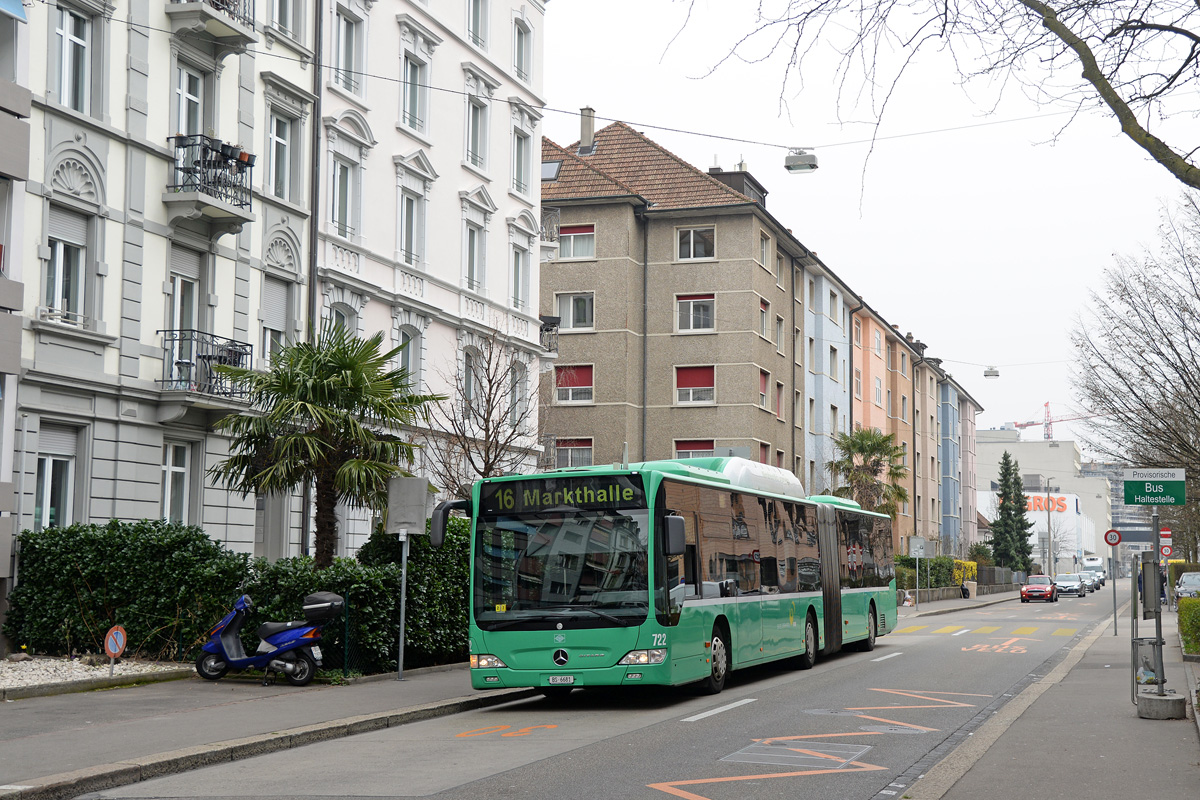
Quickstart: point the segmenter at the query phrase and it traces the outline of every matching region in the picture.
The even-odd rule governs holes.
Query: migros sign
[[[1039,495],[1034,495],[1027,498],[1027,511],[1048,511],[1067,512],[1067,500],[1065,496],[1060,496],[1056,497]]]

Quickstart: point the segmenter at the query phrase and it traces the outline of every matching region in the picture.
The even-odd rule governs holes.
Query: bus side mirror
[[[451,511],[458,510],[469,514],[470,503],[466,499],[456,501],[443,501],[436,506],[432,513],[430,523],[430,542],[433,547],[440,547],[444,541],[446,530],[447,519]]]
[[[672,515],[664,516],[665,529],[664,553],[668,556],[677,556],[684,555],[686,547],[685,521],[683,517]]]

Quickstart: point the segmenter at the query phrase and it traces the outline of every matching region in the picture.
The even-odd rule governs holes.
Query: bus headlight
[[[481,655],[472,654],[470,657],[470,669],[485,669],[506,668],[506,664],[500,659],[494,655],[480,654]]]
[[[647,665],[662,664],[665,660],[667,652],[666,648],[656,648],[658,649],[638,650],[630,651],[617,663],[620,665]]]

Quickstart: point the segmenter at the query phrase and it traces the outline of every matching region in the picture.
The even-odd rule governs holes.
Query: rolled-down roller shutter
[[[75,456],[77,449],[78,430],[74,428],[62,425],[50,424],[43,424],[40,429],[38,448],[39,452],[58,455]]]
[[[270,277],[264,277],[262,300],[260,315],[264,328],[286,333],[286,325],[288,314],[288,284],[278,279]]]

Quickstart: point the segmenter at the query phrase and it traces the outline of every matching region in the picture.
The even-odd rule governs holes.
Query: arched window
[[[420,382],[421,346],[420,334],[414,329],[408,326],[400,328],[400,366],[407,374],[409,378],[409,388],[413,393],[417,392]]]
[[[330,306],[329,318],[333,324],[339,326],[349,333],[356,335],[358,330],[357,321],[357,316],[353,310],[348,306],[342,303],[336,303]]]

